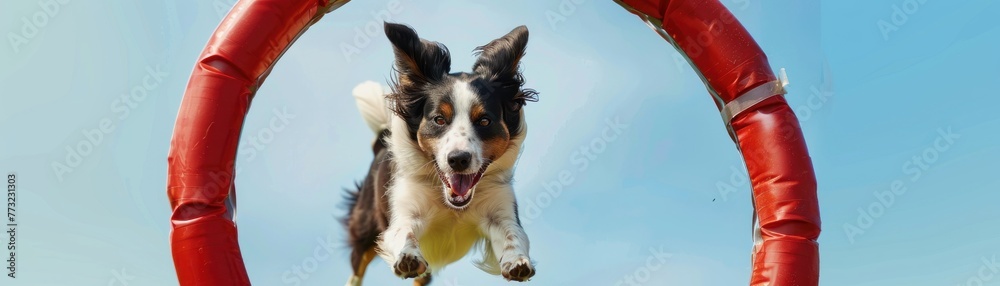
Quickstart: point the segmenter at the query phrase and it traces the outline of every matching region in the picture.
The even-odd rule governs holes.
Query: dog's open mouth
[[[447,202],[453,207],[458,208],[462,208],[466,206],[471,202],[473,195],[473,189],[482,177],[485,172],[487,166],[485,164],[477,173],[463,174],[450,174],[438,171],[438,174],[448,192],[446,195]]]

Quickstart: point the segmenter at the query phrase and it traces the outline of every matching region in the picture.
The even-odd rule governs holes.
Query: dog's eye
[[[439,125],[444,125],[446,124],[446,120],[441,116],[438,116],[433,119],[436,124]]]
[[[486,118],[482,118],[478,121],[478,125],[483,126],[489,126],[491,123],[490,119]]]

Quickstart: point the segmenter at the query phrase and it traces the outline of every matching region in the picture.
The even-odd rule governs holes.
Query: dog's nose
[[[472,155],[470,152],[460,151],[454,151],[448,154],[448,164],[454,171],[458,172],[462,172],[467,170],[470,166]]]

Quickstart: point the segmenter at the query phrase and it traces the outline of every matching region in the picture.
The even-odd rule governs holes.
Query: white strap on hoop
[[[773,96],[783,95],[787,93],[784,87],[789,83],[784,68],[779,71],[779,79],[774,81],[763,84],[749,90],[738,96],[732,101],[728,103],[722,108],[721,113],[724,123],[728,126],[734,117],[746,111],[755,105]]]

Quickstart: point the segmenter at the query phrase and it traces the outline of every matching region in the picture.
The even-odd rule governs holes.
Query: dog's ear
[[[421,107],[425,97],[421,92],[426,85],[439,81],[450,72],[450,54],[447,47],[439,43],[421,39],[413,29],[403,24],[384,22],[385,34],[393,46],[395,55],[395,70],[398,76],[394,81],[394,91],[390,98],[393,102],[393,112],[404,118],[408,118]]]
[[[477,47],[475,52],[480,56],[473,67],[473,71],[481,75],[486,76],[490,80],[495,80],[516,77],[519,71],[519,63],[521,58],[524,54],[528,39],[528,29],[524,26],[519,26],[504,36],[494,40],[483,46]]]
[[[421,39],[413,29],[405,25],[385,22],[384,27],[387,37],[393,45],[396,59],[396,69],[399,74],[399,80],[405,83],[423,84],[436,82],[450,71],[450,54],[447,48],[439,43]]]
[[[498,90],[497,94],[507,94],[505,107],[509,110],[516,112],[528,101],[537,101],[537,93],[533,90],[520,88],[524,85],[523,77],[520,71],[520,62],[525,53],[529,32],[525,26],[519,26],[504,36],[494,40],[487,44],[476,48],[475,52],[479,57],[473,67],[473,71],[488,81],[492,90]]]

